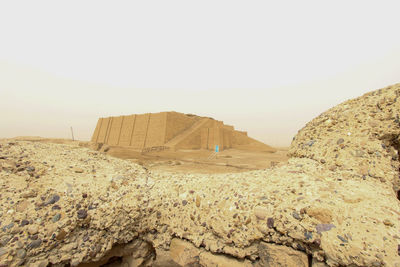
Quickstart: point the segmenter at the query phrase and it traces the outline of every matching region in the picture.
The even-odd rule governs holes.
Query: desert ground
[[[282,149],[272,153],[227,149],[216,155],[207,150],[181,150],[142,153],[109,146],[99,147],[89,142],[27,137],[0,140],[0,216],[0,266],[230,266],[299,266],[303,267],[376,266],[400,266],[400,181],[399,177],[400,121],[400,84],[396,84],[345,102],[325,112],[300,129],[288,150]]]
[[[143,152],[127,147],[111,146],[107,146],[98,150],[113,157],[123,159],[141,165],[147,169],[171,172],[188,173],[202,173],[206,174],[217,173],[230,173],[264,169],[276,166],[287,162],[288,158],[288,147],[277,147],[277,152],[271,152],[259,151],[255,149],[252,150],[228,149],[215,153],[209,150],[194,150],[184,149],[176,151],[161,151]],[[91,142],[75,140],[51,138],[35,137],[22,136],[8,139],[10,141],[23,141],[47,143],[60,144],[68,144],[78,146],[91,148],[96,150],[95,146]]]

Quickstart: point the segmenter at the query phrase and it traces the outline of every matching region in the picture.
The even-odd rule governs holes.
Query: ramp
[[[208,123],[210,119],[206,118],[204,118],[195,123],[189,128],[181,133],[171,140],[164,145],[168,147],[169,147],[173,150],[176,150],[180,143],[184,142],[187,138],[191,138],[192,134],[201,129],[204,125]]]

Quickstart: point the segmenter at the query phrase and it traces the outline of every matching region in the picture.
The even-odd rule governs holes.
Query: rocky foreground
[[[400,83],[346,102],[322,114],[304,127],[295,138],[290,149],[291,158],[287,164],[267,170],[242,173],[210,175],[153,172],[130,162],[110,157],[102,153],[74,145],[8,140],[0,140],[0,247],[0,266],[210,266],[314,266],[400,266],[400,202],[397,196],[400,186],[399,170],[400,126]]]

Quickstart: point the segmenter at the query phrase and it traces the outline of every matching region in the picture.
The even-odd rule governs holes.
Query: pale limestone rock
[[[285,246],[278,245],[261,242],[259,246],[260,259],[255,266],[259,267],[263,266],[280,267],[308,267],[308,258],[306,254],[302,252],[293,249]]]
[[[161,249],[156,249],[156,258],[154,262],[153,263],[153,267],[179,267],[180,265],[173,261],[173,260],[171,257],[170,251],[168,251]]]
[[[252,267],[252,263],[248,260],[240,260],[230,257],[228,257],[224,255],[216,255],[209,252],[201,252],[199,256],[199,262],[201,266],[214,267]]]
[[[174,262],[180,265],[180,266],[184,266],[197,263],[199,259],[198,257],[200,253],[199,249],[197,248],[192,244],[186,241],[179,239],[174,238],[176,239],[172,239],[170,247],[170,256]]]

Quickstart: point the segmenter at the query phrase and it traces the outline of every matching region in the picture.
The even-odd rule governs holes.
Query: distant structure
[[[174,112],[162,112],[160,113],[151,113],[102,118],[99,119],[93,135],[91,141],[95,143],[126,147],[146,152],[150,151],[188,149],[203,149],[214,150],[218,146],[219,151],[231,148],[272,152],[277,151],[273,148],[247,136],[247,132],[234,130],[234,126],[226,125],[221,121],[218,121],[211,118]]]

